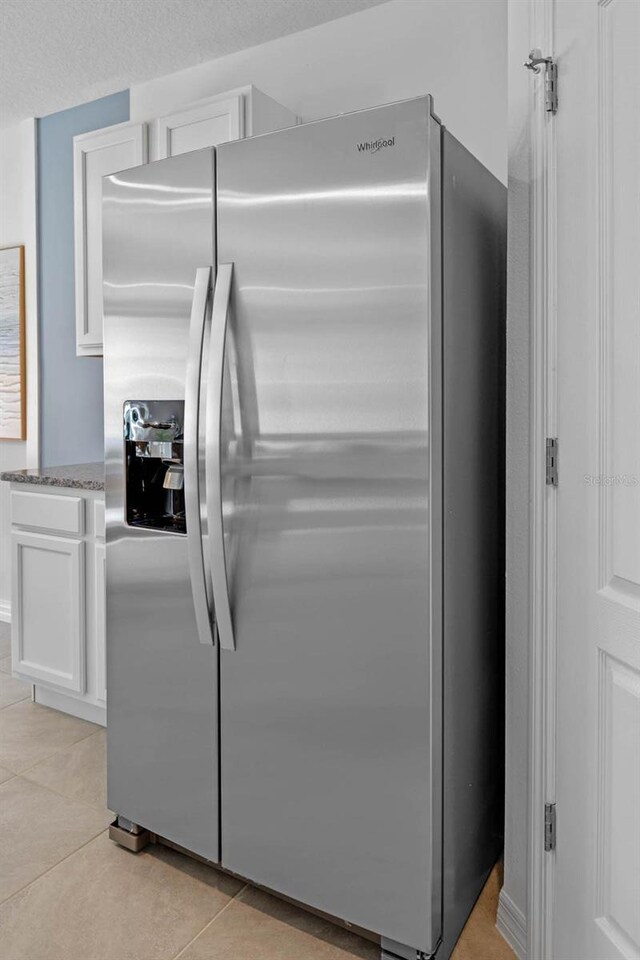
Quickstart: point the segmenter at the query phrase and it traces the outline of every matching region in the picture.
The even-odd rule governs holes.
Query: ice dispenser
[[[123,427],[124,431],[126,482],[126,519],[129,526],[186,533],[184,490],[184,444],[183,435],[184,401],[127,401],[124,405]]]

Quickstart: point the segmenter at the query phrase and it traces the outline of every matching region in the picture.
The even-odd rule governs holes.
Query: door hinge
[[[544,833],[544,846],[545,852],[550,852],[556,850],[556,831],[557,827],[556,816],[556,803],[545,803],[545,810]]]
[[[545,108],[548,113],[556,114],[558,107],[558,74],[557,63],[555,59],[551,57],[543,57],[539,49],[531,50],[528,58],[523,65],[532,72],[537,74],[540,73],[542,65],[544,65],[545,77]]]
[[[558,486],[558,438],[552,438],[546,437],[546,485]]]

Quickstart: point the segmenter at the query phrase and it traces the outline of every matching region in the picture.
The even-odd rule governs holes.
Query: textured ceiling
[[[137,83],[292,33],[377,5],[385,0],[0,0],[0,126],[6,126],[30,116],[40,116],[120,90]]]

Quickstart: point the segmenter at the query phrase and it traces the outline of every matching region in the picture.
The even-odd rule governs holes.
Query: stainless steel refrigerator
[[[167,159],[109,176],[104,181],[104,327],[107,554],[108,804],[118,815],[115,838],[149,837],[143,830],[380,939],[383,956],[447,957],[502,845],[504,519],[503,515],[505,188],[445,130],[426,96]]]

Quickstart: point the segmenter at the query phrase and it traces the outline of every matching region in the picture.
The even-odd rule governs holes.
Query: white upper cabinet
[[[251,85],[187,104],[154,122],[150,159],[155,160],[218,144],[291,126],[297,124],[297,117],[289,110]]]
[[[165,158],[244,137],[244,102],[241,93],[232,96],[216,97],[201,101],[187,108],[158,119],[154,124],[154,134],[153,159]]]
[[[103,356],[102,228],[102,177],[145,163],[233,140],[264,133],[294,125],[299,121],[296,115],[254,87],[249,85],[214,96],[182,104],[166,116],[146,118],[153,126],[147,153],[147,122],[124,123],[78,136],[74,140],[75,270],[77,352],[78,356]]]
[[[147,162],[147,129],[144,123],[124,123],[74,137],[74,187],[75,255],[76,329],[77,356],[102,356],[102,351],[102,177]]]

